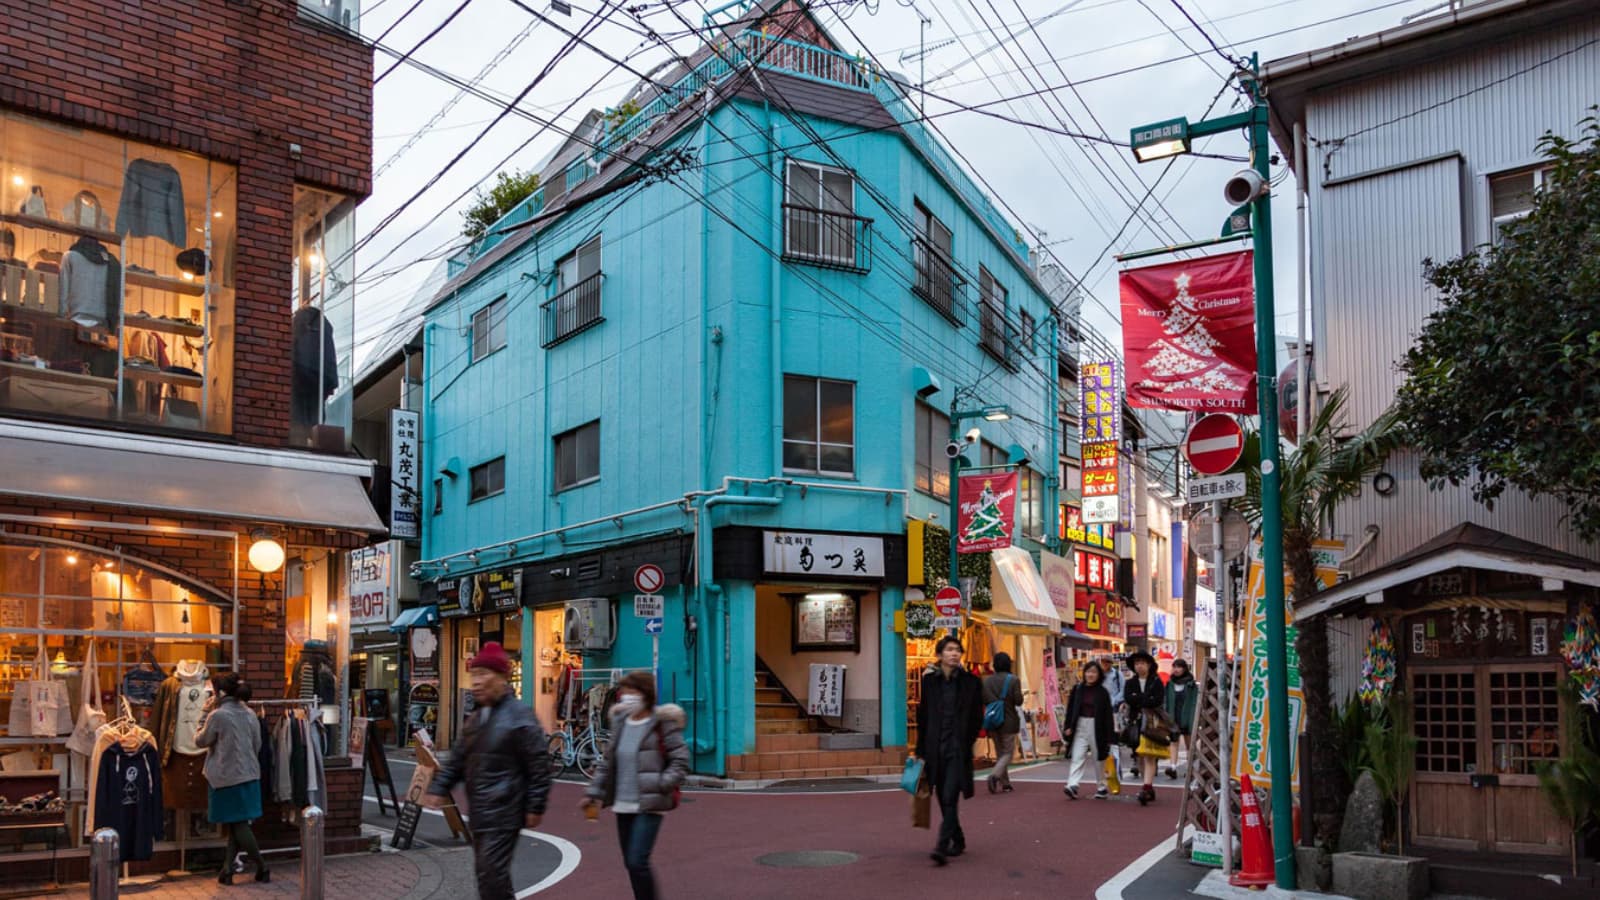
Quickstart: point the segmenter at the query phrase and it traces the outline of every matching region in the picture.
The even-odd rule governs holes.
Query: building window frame
[[[494,300],[472,313],[470,332],[471,357],[473,364],[481,361],[506,346],[508,342],[507,335],[506,311],[507,295],[502,293]]]
[[[473,466],[469,471],[469,505],[484,500],[505,494],[505,464],[506,458],[502,455]]]
[[[552,436],[552,477],[553,493],[557,494],[598,482],[601,476],[601,436],[600,419],[597,418]],[[563,458],[571,453],[570,474],[564,475],[563,470],[569,468]]]
[[[784,374],[785,408],[779,413],[783,423],[783,448],[782,471],[787,474],[801,474],[837,478],[854,478],[857,470],[856,396],[857,386],[854,381],[795,374]],[[825,413],[825,389],[836,391],[841,388],[848,389],[849,439],[847,443],[836,439],[828,440],[829,422]],[[799,388],[804,385],[810,385],[810,410],[790,409],[790,388]],[[848,453],[850,465],[848,470],[827,467],[826,461],[830,450],[836,456],[841,450]],[[809,447],[810,465],[791,465],[790,449],[803,451]],[[790,431],[791,424],[799,424],[804,419],[810,432]]]
[[[604,276],[602,269],[602,236],[597,234],[557,261],[556,294],[543,304],[544,320],[544,337],[542,347],[548,348],[565,341],[605,321],[602,306],[602,292]]]
[[[857,215],[856,176],[851,170],[798,159],[786,159],[783,188],[783,258],[824,267],[864,272],[870,269],[870,240],[872,219]],[[829,190],[830,180],[836,185],[841,178],[847,182],[848,190]],[[812,183],[804,184],[796,177],[801,171],[808,175]]]
[[[948,441],[949,425],[948,415],[928,404],[917,402],[914,414],[915,441],[913,482],[918,492],[942,501],[949,500],[949,479],[948,460],[944,452],[945,446]]]
[[[1503,243],[1503,229],[1520,220],[1526,218],[1531,211],[1536,194],[1544,188],[1553,169],[1551,165],[1543,164],[1490,173],[1485,177],[1486,205],[1488,213],[1490,243],[1497,246]],[[1496,208],[1496,185],[1531,176],[1531,185],[1527,191],[1511,195],[1518,200],[1526,196],[1525,206],[1519,202],[1517,208],[1501,211]]]
[[[965,283],[954,262],[953,231],[919,200],[914,200],[916,234],[913,238],[914,293],[958,328],[963,324],[963,311],[961,307],[961,288]]]
[[[980,264],[979,271],[980,300],[979,323],[979,345],[988,354],[1008,369],[1016,371],[1014,329],[1009,320],[1008,309],[1008,290],[986,267]]]

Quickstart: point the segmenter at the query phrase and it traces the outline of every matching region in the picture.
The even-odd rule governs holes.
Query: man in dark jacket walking
[[[514,900],[510,869],[520,829],[538,827],[546,807],[551,780],[547,739],[531,709],[512,694],[507,679],[512,663],[499,643],[488,641],[468,663],[472,692],[477,704],[451,754],[433,780],[422,802],[433,809],[445,806],[452,788],[465,779],[475,852],[474,865],[479,900]]]
[[[985,711],[993,702],[1001,702],[1004,710],[1003,723],[990,734],[996,749],[996,761],[987,782],[990,794],[1001,790],[1009,794],[1013,789],[1009,776],[1009,766],[1015,754],[1021,727],[1021,719],[1018,709],[1023,701],[1021,685],[1013,672],[1013,662],[1009,654],[1001,651],[994,656],[994,673],[982,680],[982,701]]]
[[[982,727],[981,681],[961,666],[963,647],[958,637],[945,636],[937,644],[938,667],[922,677],[917,719],[918,729],[917,754],[925,763],[925,775],[938,799],[942,819],[937,842],[931,857],[937,865],[944,866],[948,858],[961,855],[965,849],[965,837],[958,818],[958,799],[974,797],[974,784],[972,748]]]

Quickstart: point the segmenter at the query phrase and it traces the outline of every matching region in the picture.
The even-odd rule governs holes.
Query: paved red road
[[[691,793],[681,808],[668,816],[655,852],[655,866],[664,896],[707,898],[891,898],[934,895],[991,898],[1092,898],[1097,887],[1174,831],[1178,792],[1163,789],[1157,805],[1142,809],[1127,795],[1107,801],[1067,801],[1054,782],[1024,783],[1018,771],[1015,794],[994,796],[983,793],[962,805],[962,820],[968,839],[968,853],[940,870],[928,858],[934,833],[910,827],[910,797],[898,791],[842,794]],[[610,812],[595,823],[586,822],[577,808],[580,790],[561,783],[554,790],[551,809],[540,829],[573,841],[584,854],[579,868],[548,892],[563,898],[617,898],[630,896]],[[827,868],[776,868],[755,861],[766,853],[809,850],[845,851],[860,855],[855,863]]]

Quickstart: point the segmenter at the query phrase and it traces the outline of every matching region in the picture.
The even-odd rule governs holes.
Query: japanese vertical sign
[[[1184,260],[1121,272],[1120,285],[1128,404],[1140,408],[1257,414],[1254,314],[1253,252],[1241,252]]]
[[[1233,777],[1249,774],[1254,783],[1269,788],[1273,785],[1269,756],[1270,724],[1268,713],[1268,661],[1267,616],[1264,573],[1259,556],[1259,542],[1251,547],[1244,635],[1244,656],[1234,706],[1239,722],[1233,745]],[[1303,720],[1304,699],[1296,649],[1297,629],[1293,626],[1290,605],[1286,603],[1281,613],[1287,621],[1287,671],[1289,706],[1291,784],[1299,784],[1298,736]],[[1290,594],[1286,572],[1285,597]]]
[[[392,537],[399,539],[415,539],[420,537],[420,500],[419,413],[408,410],[390,410],[390,469],[391,487],[390,510],[390,532]]]
[[[985,552],[1011,546],[1019,474],[1014,470],[1003,474],[992,471],[960,476],[959,484],[958,553]]]
[[[1120,490],[1120,472],[1118,443],[1109,442],[1086,443],[1082,445],[1082,494],[1083,500],[1082,519],[1087,525],[1118,522]]]
[[[842,716],[843,685],[845,672],[845,667],[841,665],[812,663],[809,667],[808,715],[835,717]]]
[[[1121,406],[1117,384],[1117,362],[1113,360],[1084,363],[1080,369],[1079,387],[1080,393],[1080,441],[1084,444],[1121,441]]]

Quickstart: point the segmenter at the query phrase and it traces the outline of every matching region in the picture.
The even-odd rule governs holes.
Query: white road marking
[[[1173,852],[1173,838],[1169,835],[1110,879],[1098,887],[1095,894],[1095,900],[1121,900],[1123,889],[1135,881],[1167,855]]]
[[[582,857],[581,850],[573,843],[563,838],[550,834],[523,828],[519,833],[523,836],[546,842],[556,849],[560,855],[560,861],[556,868],[542,880],[531,886],[518,891],[514,896],[519,900],[540,893],[556,885],[578,868]],[[443,811],[424,808],[423,813],[443,818]],[[377,798],[373,796],[363,796],[364,801],[378,803]]]

